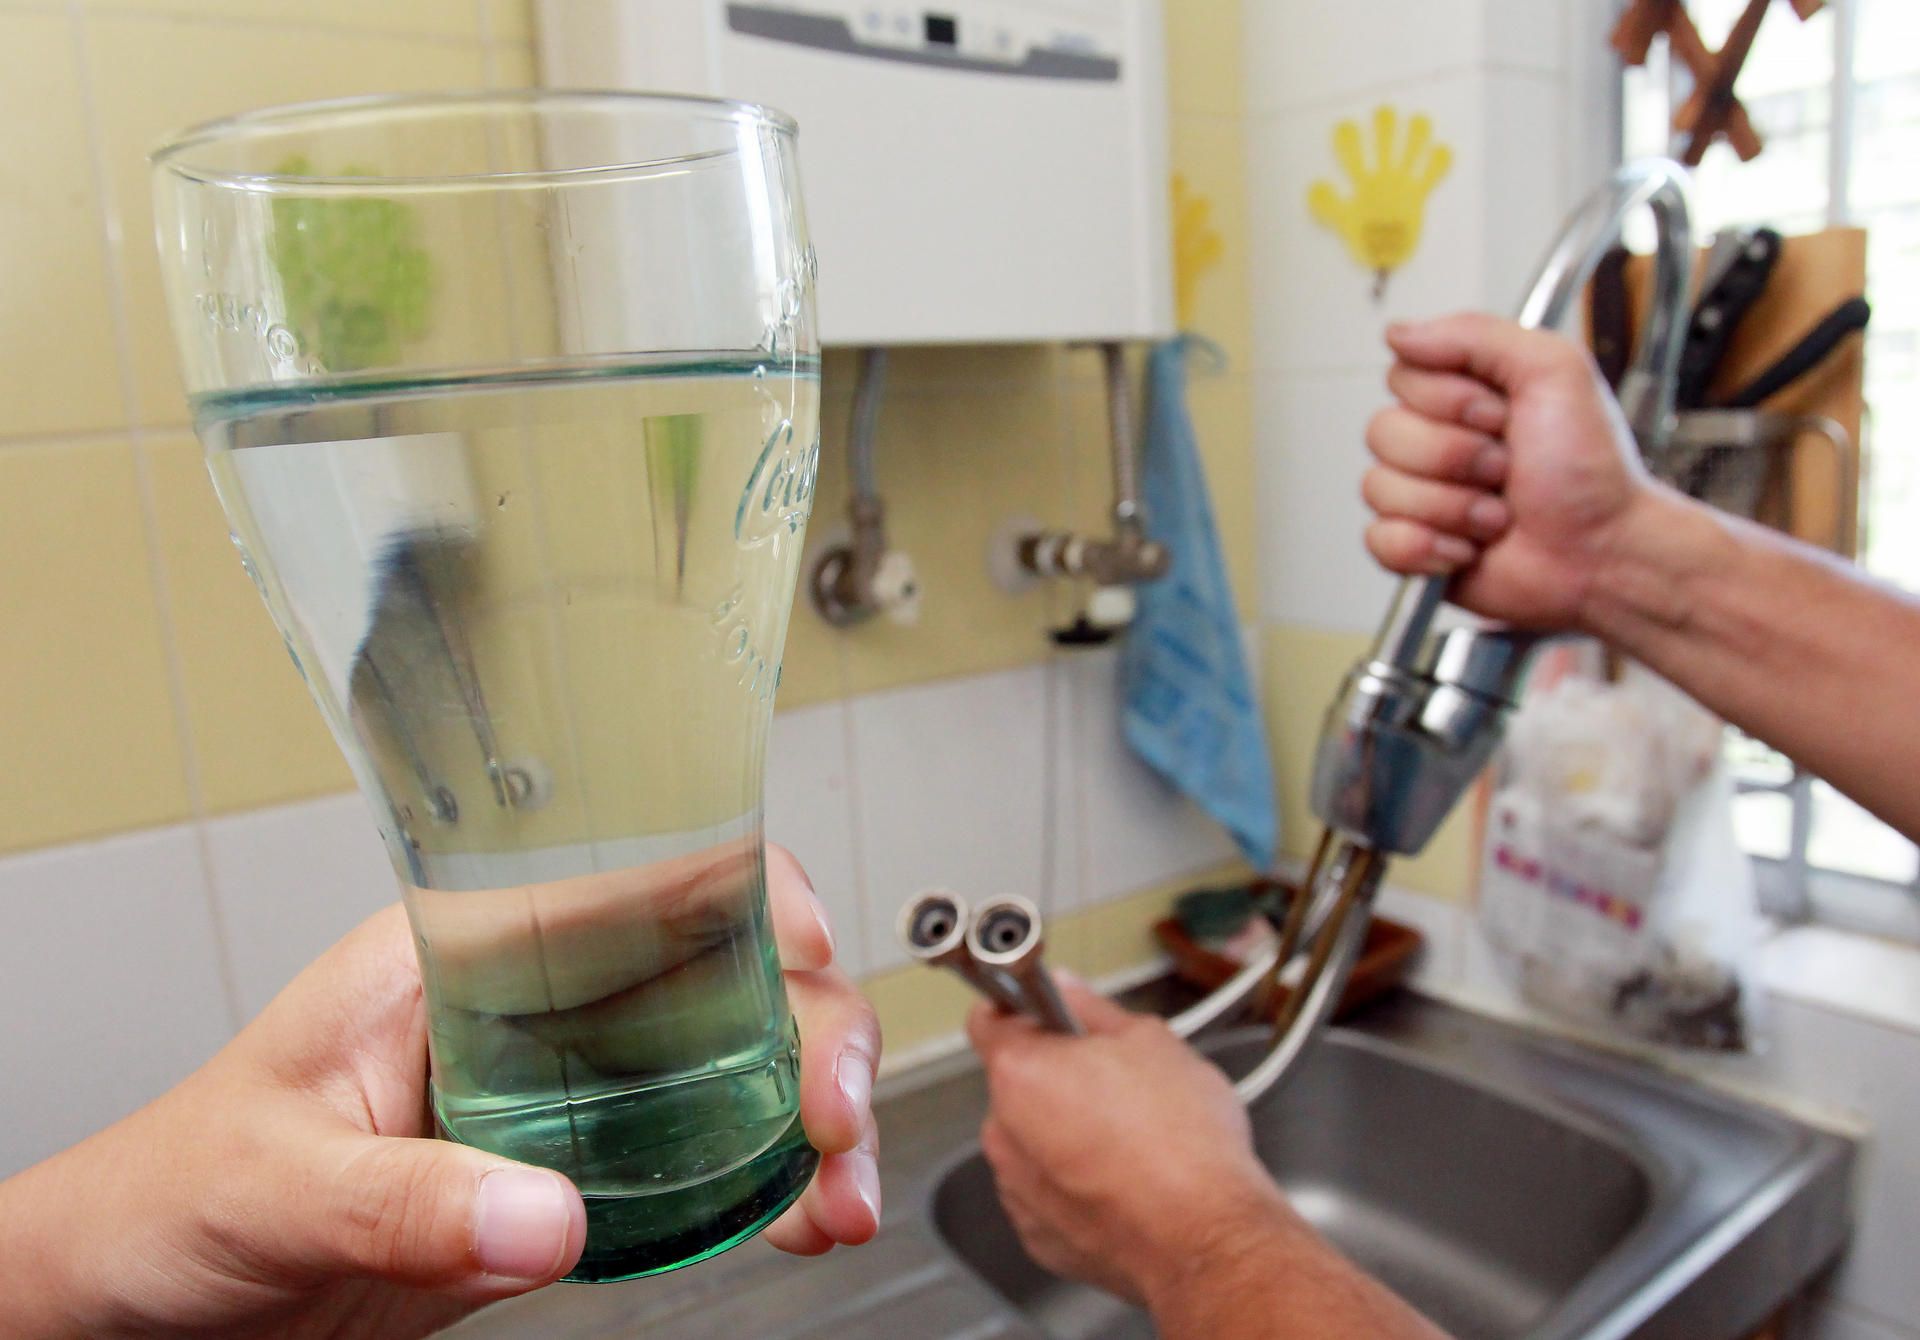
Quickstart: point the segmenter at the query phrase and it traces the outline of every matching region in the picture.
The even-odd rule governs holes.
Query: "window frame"
[[[1905,884],[1815,865],[1809,856],[1814,814],[1814,776],[1797,767],[1784,782],[1737,776],[1740,794],[1773,793],[1785,796],[1789,804],[1789,846],[1784,858],[1751,855],[1761,907],[1768,914],[1788,923],[1815,922],[1838,929],[1920,943],[1920,871]],[[1832,0],[1832,75],[1827,133],[1827,177],[1826,226],[1847,226],[1853,222],[1850,206],[1857,88],[1854,73],[1858,12],[1855,0]],[[1589,136],[1589,144],[1610,143],[1614,164],[1624,160],[1628,96],[1626,71],[1603,45],[1601,61],[1611,69],[1612,104],[1604,121],[1605,136]],[[1668,107],[1679,106],[1691,77],[1676,61],[1667,64]],[[1602,14],[1610,25],[1623,9],[1623,0],[1605,0],[1583,8]],[[1862,468],[1861,488],[1870,488],[1870,471]],[[1598,111],[1590,98],[1581,98],[1587,112]]]

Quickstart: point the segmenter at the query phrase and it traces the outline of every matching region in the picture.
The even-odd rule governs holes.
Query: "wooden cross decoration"
[[[1749,0],[1719,53],[1709,51],[1680,0],[1631,0],[1611,35],[1611,45],[1627,65],[1643,65],[1655,34],[1666,32],[1671,54],[1687,66],[1693,77],[1695,88],[1685,104],[1675,113],[1673,129],[1688,138],[1681,158],[1689,166],[1697,166],[1715,137],[1724,137],[1744,162],[1759,154],[1763,145],[1733,87],[1771,0]],[[1803,22],[1824,7],[1825,0],[1788,0]]]

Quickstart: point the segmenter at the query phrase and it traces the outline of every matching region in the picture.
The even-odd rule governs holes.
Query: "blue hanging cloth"
[[[1277,808],[1267,738],[1253,693],[1237,616],[1186,401],[1187,359],[1197,345],[1219,358],[1219,350],[1191,335],[1157,344],[1147,364],[1147,424],[1143,447],[1141,494],[1152,535],[1171,550],[1172,565],[1165,578],[1139,586],[1137,614],[1119,655],[1123,734],[1134,752],[1230,832],[1248,861],[1261,872],[1272,868],[1277,842]]]

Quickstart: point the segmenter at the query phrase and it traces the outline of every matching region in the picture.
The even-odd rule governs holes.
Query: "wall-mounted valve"
[[[1112,535],[1098,538],[1068,532],[1027,530],[1004,537],[1004,551],[990,560],[1003,585],[1013,588],[1037,578],[1070,577],[1093,583],[1087,604],[1071,625],[1053,632],[1054,641],[1067,645],[1103,643],[1131,623],[1135,610],[1135,585],[1164,577],[1171,565],[1171,553],[1146,533],[1138,488],[1137,442],[1121,344],[1101,344],[1107,395],[1114,497]]]
[[[884,349],[870,348],[863,351],[848,442],[849,470],[852,485],[849,509],[850,539],[825,551],[814,565],[809,584],[815,608],[833,626],[846,627],[881,613],[897,624],[917,622],[920,590],[912,561],[905,552],[887,547],[883,503],[878,493],[874,467],[874,441],[887,356]]]

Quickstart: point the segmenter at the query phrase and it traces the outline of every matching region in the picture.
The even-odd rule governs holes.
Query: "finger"
[[[1362,479],[1361,492],[1364,501],[1381,517],[1417,521],[1435,530],[1482,542],[1490,542],[1504,533],[1511,521],[1511,511],[1501,498],[1476,488],[1435,481],[1378,465],[1368,470]]]
[[[878,1127],[870,1118],[859,1145],[849,1151],[824,1157],[813,1180],[801,1197],[766,1233],[771,1245],[796,1255],[817,1255],[835,1245],[857,1245],[867,1242],[878,1232],[882,1212],[878,1160]]]
[[[801,1038],[801,1115],[810,1143],[827,1155],[854,1149],[869,1121],[871,1093],[881,1050],[879,1027],[873,1008],[843,971],[831,968],[821,972],[786,974],[789,1000]]]
[[[1052,974],[1064,1002],[1091,1035],[1111,1035],[1125,1030],[1141,1018],[1090,987],[1076,975],[1066,971],[1058,971]]]
[[[1397,356],[1411,365],[1433,371],[1464,373],[1509,393],[1532,378],[1578,372],[1585,376],[1591,367],[1590,356],[1566,339],[1551,332],[1527,329],[1491,314],[1469,312],[1418,323],[1393,323],[1387,329],[1386,340]]]
[[[1025,1015],[1005,1013],[989,1002],[980,1001],[971,1008],[964,1024],[970,1043],[983,1060],[990,1060],[993,1055],[1022,1039],[1034,1037],[1039,1031],[1035,1022]]]
[[[1380,462],[1411,474],[1483,487],[1498,487],[1506,481],[1509,461],[1508,448],[1480,431],[1436,419],[1407,408],[1396,406],[1380,410],[1369,422],[1365,439],[1369,450]]]
[[[475,1300],[508,1297],[555,1281],[579,1259],[586,1237],[585,1206],[575,1187],[559,1173],[518,1164],[451,1142],[355,1135],[333,1137],[310,1145],[309,1174],[272,1208],[277,1243],[294,1235],[293,1250],[315,1274],[368,1276]],[[302,1205],[302,1213],[285,1214],[287,1204]]]
[[[789,850],[775,843],[766,844],[769,909],[782,964],[787,970],[810,971],[825,968],[833,961],[834,940],[823,909],[803,868]]]
[[[763,1232],[766,1241],[777,1250],[794,1256],[809,1257],[822,1255],[838,1244],[817,1224],[797,1201]]]
[[[1397,360],[1387,374],[1387,387],[1405,406],[1431,419],[1460,424],[1486,434],[1497,435],[1505,430],[1509,408],[1505,397],[1476,379],[1458,373],[1429,371]]]
[[[1448,575],[1473,562],[1479,555],[1478,547],[1461,537],[1438,532],[1424,524],[1400,518],[1382,518],[1370,524],[1365,533],[1366,546],[1378,562],[1390,571],[1406,575]]]

